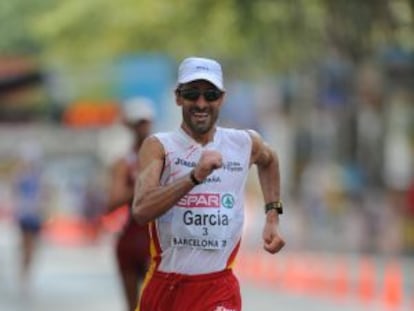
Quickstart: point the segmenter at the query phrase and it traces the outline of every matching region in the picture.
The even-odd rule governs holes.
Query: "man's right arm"
[[[190,173],[184,176],[167,185],[160,186],[160,179],[164,165],[164,160],[165,156],[163,147],[156,137],[151,136],[144,140],[139,153],[138,172],[135,183],[133,206],[132,209],[134,218],[138,223],[143,224],[147,223],[159,217],[171,208],[175,203],[195,186],[190,177]]]

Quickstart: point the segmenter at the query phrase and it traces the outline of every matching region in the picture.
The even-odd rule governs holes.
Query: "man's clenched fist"
[[[222,160],[222,156],[220,152],[213,150],[204,150],[201,155],[200,159],[194,170],[194,175],[197,180],[203,180],[209,175],[216,169],[217,169],[223,166]]]

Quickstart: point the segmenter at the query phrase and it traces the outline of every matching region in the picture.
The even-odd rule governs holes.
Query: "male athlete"
[[[233,273],[232,268],[240,243],[244,218],[244,189],[249,169],[254,163],[257,167],[259,179],[265,203],[264,215],[266,219],[263,231],[263,244],[266,251],[273,254],[279,251],[285,243],[279,232],[279,214],[283,211],[280,199],[280,180],[277,156],[255,131],[223,128],[216,125],[225,94],[221,65],[215,60],[196,57],[184,59],[179,68],[177,87],[175,91],[176,103],[182,110],[182,126],[175,131],[155,134],[145,140],[139,153],[139,173],[136,180],[133,207],[133,214],[137,222],[142,224],[149,223],[151,240],[150,245],[152,262],[145,281],[140,302],[137,311],[181,311],[185,310],[200,311],[241,311],[241,301],[239,283]]]

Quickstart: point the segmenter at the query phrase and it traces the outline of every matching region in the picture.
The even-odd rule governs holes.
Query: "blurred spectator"
[[[407,251],[407,253],[414,254],[414,177],[413,179],[407,193],[407,210],[406,214],[407,214],[405,230],[404,233]]]
[[[21,256],[21,284],[24,291],[29,289],[30,274],[38,239],[42,229],[45,213],[43,202],[42,169],[42,153],[39,145],[29,142],[22,144],[19,153],[19,163],[14,180],[13,186],[15,198],[15,216],[18,223],[21,235],[21,246],[20,250]]]
[[[364,176],[365,184],[369,189],[383,187],[382,176],[383,154],[381,151],[383,150],[385,129],[384,124],[384,111],[383,107],[384,95],[382,89],[382,83],[380,75],[377,69],[371,65],[366,65],[359,69],[356,88],[356,121],[356,143],[355,147],[357,163]]]
[[[352,64],[336,47],[332,46],[326,56],[322,59],[322,63],[320,67],[320,75],[319,79],[320,85],[319,89],[320,95],[320,104],[331,109],[337,108],[348,104],[349,98],[351,96],[353,68]]]
[[[390,189],[398,191],[407,191],[411,181],[414,171],[414,163],[409,136],[410,122],[413,123],[412,118],[414,115],[412,108],[411,109],[412,104],[410,101],[409,95],[406,91],[400,90],[393,94],[388,104],[387,123],[387,133],[385,137],[385,149],[384,178],[386,186]]]

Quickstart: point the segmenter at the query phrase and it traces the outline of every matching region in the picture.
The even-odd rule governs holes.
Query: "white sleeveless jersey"
[[[151,250],[154,268],[160,271],[193,275],[215,272],[231,267],[239,247],[244,219],[244,189],[248,173],[252,144],[251,137],[245,130],[227,129],[218,127],[213,141],[204,146],[197,143],[181,129],[173,132],[155,134],[164,147],[165,153],[165,160],[163,173],[161,177],[161,184],[166,185],[187,174],[195,167],[199,160],[202,151],[207,149],[219,151],[222,155],[223,161],[223,167],[212,172],[201,184],[196,186],[176,203],[172,208],[150,225],[151,239]]]

